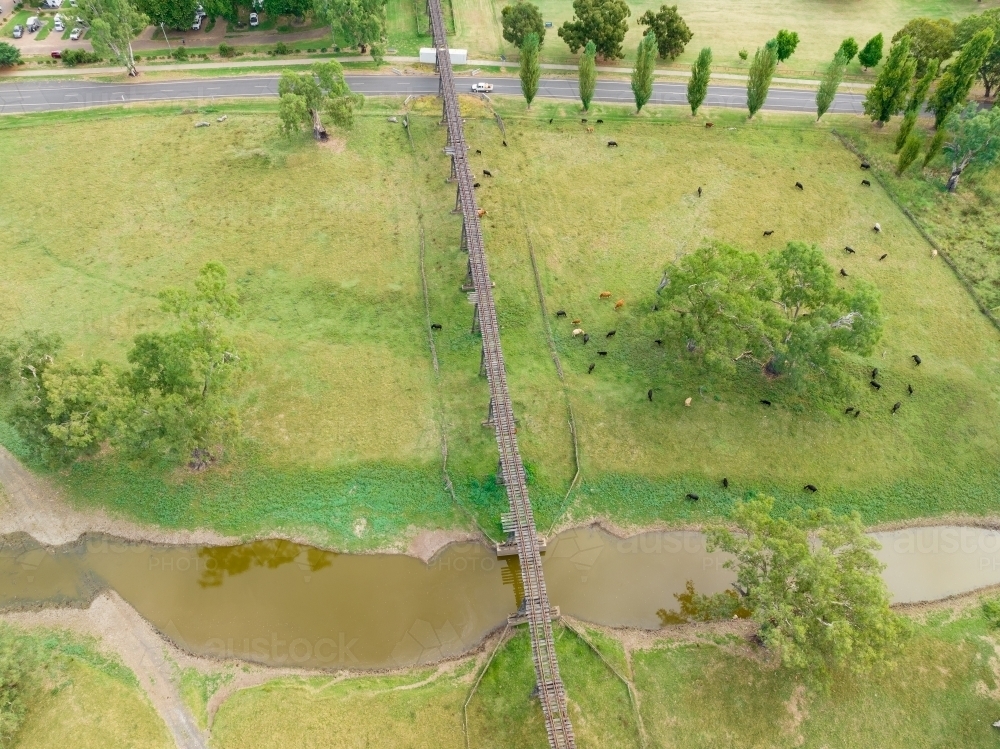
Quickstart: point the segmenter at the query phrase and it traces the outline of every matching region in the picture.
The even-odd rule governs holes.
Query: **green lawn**
[[[32,11],[26,10],[22,10],[8,17],[4,25],[0,30],[0,36],[8,38],[13,38],[13,31],[15,25],[20,25],[24,28],[26,20],[32,15]]]
[[[572,631],[556,626],[557,649],[579,747],[670,747],[760,749],[884,747],[888,749],[975,748],[995,747],[997,676],[997,637],[976,612],[959,615],[937,614],[921,625],[890,668],[866,679],[839,678],[827,694],[807,689],[788,673],[769,666],[760,652],[737,639],[708,634],[692,642],[671,642],[669,632],[651,648],[632,650],[628,657],[617,639],[590,632],[608,661],[635,684],[648,743],[640,743],[638,724],[624,683]],[[405,676],[357,678],[337,683],[330,679],[284,679],[238,693],[221,706],[213,727],[214,747],[346,746],[347,733],[358,747],[464,747],[461,711],[475,676],[467,662],[452,673],[415,672]],[[529,696],[535,680],[527,640],[522,629],[498,651],[468,706],[469,743],[477,747],[546,747],[545,733],[538,701]]]
[[[869,523],[953,512],[995,513],[1000,452],[1000,336],[880,188],[861,188],[857,159],[811,118],[769,115],[747,126],[738,112],[711,112],[716,128],[708,130],[679,110],[659,109],[636,120],[623,109],[597,108],[601,133],[586,134],[573,105],[539,104],[526,118],[522,103],[503,101],[509,148],[500,147],[498,129],[480,104],[466,103],[474,169],[491,169],[479,192],[511,387],[536,513],[543,528],[557,518],[574,468],[566,398],[576,416],[583,481],[571,502],[574,518],[601,514],[622,523],[688,522],[726,514],[735,499],[755,490],[773,493],[784,506],[813,503],[860,512]],[[55,476],[77,500],[171,527],[206,526],[237,534],[297,530],[326,543],[353,549],[389,543],[408,527],[451,527],[468,522],[440,484],[440,429],[448,436],[450,473],[461,503],[497,534],[505,500],[497,485],[494,435],[482,426],[488,397],[466,295],[460,292],[465,266],[447,173],[436,99],[415,101],[411,115],[415,154],[401,126],[385,122],[399,101],[370,101],[339,151],[279,137],[270,105],[228,105],[228,123],[196,130],[191,125],[217,111],[119,110],[6,119],[0,125],[0,158],[12,166],[0,178],[9,209],[1,217],[0,295],[15,302],[0,310],[4,330],[59,330],[71,355],[122,361],[132,336],[161,322],[153,294],[166,286],[189,283],[203,262],[220,259],[228,268],[246,309],[234,332],[252,368],[240,401],[245,441],[220,471],[158,473],[112,460],[84,461]],[[884,339],[871,357],[845,359],[846,386],[824,386],[804,396],[748,367],[732,377],[709,376],[676,341],[657,348],[664,313],[651,312],[663,266],[707,238],[723,239],[760,253],[793,239],[819,243],[833,265],[880,287],[886,319]],[[567,378],[564,391],[549,357],[525,237],[533,242],[550,313],[565,308],[570,317],[550,320]],[[431,369],[419,274],[420,220],[425,232],[427,273],[440,376]],[[112,137],[118,146],[84,171],[65,170],[66,156]],[[570,334],[574,317],[596,337],[588,347]],[[25,454],[13,430],[0,427],[0,441]],[[597,295],[605,288],[627,303],[617,312]],[[881,369],[882,392],[867,387],[871,368]],[[351,530],[361,516],[370,530],[359,540]],[[844,418],[846,404],[861,408],[863,419]],[[690,490],[702,495],[696,506],[683,498]],[[821,487],[815,496],[801,491],[806,482]]]
[[[795,55],[779,67],[778,74],[810,74],[824,69],[843,39],[852,35],[861,45],[880,31],[887,40],[911,18],[920,16],[958,18],[999,5],[998,0],[954,0],[895,0],[861,7],[850,0],[790,0],[750,0],[735,6],[722,0],[677,0],[678,10],[695,35],[675,64],[688,69],[703,46],[713,47],[715,69],[744,70],[747,65],[739,60],[737,52],[744,47],[751,53],[783,28],[798,31],[801,41]],[[470,55],[496,58],[503,52],[511,59],[516,51],[501,37],[500,10],[508,3],[503,0],[454,0],[456,32],[451,44],[469,49]],[[536,0],[545,20],[554,22],[547,31],[542,54],[543,62],[575,62],[576,58],[557,34],[558,28],[573,15],[572,0]],[[655,0],[645,0],[631,3],[630,31],[625,41],[626,61],[633,60],[642,32],[636,21],[647,9],[657,10],[662,3]],[[401,4],[389,3],[390,19],[403,8]],[[855,60],[848,73],[861,74],[860,66]],[[390,40],[394,47],[393,25],[390,20]]]

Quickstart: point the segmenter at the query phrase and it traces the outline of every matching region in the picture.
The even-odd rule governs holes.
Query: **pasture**
[[[715,128],[666,107],[636,118],[620,108],[595,108],[599,132],[587,133],[573,104],[500,102],[509,148],[481,102],[464,103],[474,168],[494,174],[480,179],[479,196],[520,439],[540,525],[600,515],[622,524],[695,522],[726,514],[733,501],[756,491],[772,492],[783,505],[816,503],[859,512],[870,523],[949,513],[990,514],[1000,483],[993,468],[1000,460],[1000,339],[947,268],[878,187],[862,188],[857,159],[810,117],[768,115],[747,125],[738,112],[711,112]],[[0,256],[0,325],[10,334],[33,328],[62,333],[70,356],[121,362],[133,335],[162,323],[154,294],[166,286],[186,285],[208,259],[225,263],[245,309],[232,331],[251,367],[240,392],[244,439],[218,470],[161,472],[111,459],[83,461],[53,476],[79,502],[170,527],[205,526],[242,535],[288,530],[340,548],[369,548],[396,543],[415,527],[466,527],[470,513],[495,536],[506,501],[497,483],[494,435],[482,427],[488,396],[463,283],[466,257],[460,251],[437,102],[429,97],[411,104],[412,151],[404,128],[385,119],[403,110],[399,100],[371,100],[351,131],[338,134],[331,149],[280,136],[269,105],[227,105],[193,114],[173,108],[94,111],[4,120],[0,155],[11,167],[0,178],[8,206],[0,222],[6,248]],[[845,359],[845,378],[802,394],[748,366],[730,378],[709,375],[673,340],[658,348],[665,313],[651,312],[663,268],[708,237],[762,253],[795,239],[819,244],[832,265],[878,285],[886,318],[884,338],[873,356]],[[561,384],[550,356],[529,256],[529,237],[536,255],[555,345],[566,374]],[[434,340],[441,371],[432,369],[420,273],[421,231]],[[563,509],[575,466],[568,405],[575,415],[582,482]],[[117,145],[101,160],[64,168],[75,152],[92,152],[110,138]],[[442,433],[459,507],[441,486]],[[230,114],[226,123],[198,130],[191,125],[217,111]],[[596,336],[588,347],[571,335],[573,318]],[[3,444],[26,455],[16,433],[0,423]],[[604,289],[626,302],[620,310],[597,296]],[[867,385],[871,368],[881,369],[879,393]],[[847,404],[862,409],[862,418],[843,417]]]

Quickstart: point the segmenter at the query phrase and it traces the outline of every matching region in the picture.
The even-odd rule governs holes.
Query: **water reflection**
[[[198,556],[202,563],[197,568],[202,570],[199,583],[202,587],[216,587],[221,585],[227,576],[235,576],[246,572],[252,568],[261,567],[272,569],[297,561],[299,568],[304,572],[312,573],[331,565],[336,553],[300,545],[283,539],[257,541],[239,546],[223,547],[203,547],[198,550]]]

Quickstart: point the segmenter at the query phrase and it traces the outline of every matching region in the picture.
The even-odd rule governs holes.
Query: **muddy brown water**
[[[520,577],[516,560],[498,560],[492,550],[478,543],[448,545],[429,564],[405,555],[342,555],[279,540],[261,541],[234,547],[172,547],[127,543],[108,537],[89,537],[74,545],[47,549],[23,536],[5,538],[0,549],[0,610],[86,603],[99,590],[113,588],[144,617],[179,646],[195,654],[246,659],[274,665],[328,668],[392,668],[426,663],[468,651],[507,619],[520,603]],[[723,553],[707,553],[703,534],[692,532],[650,532],[622,540],[593,527],[567,531],[553,539],[543,559],[550,600],[571,616],[598,624],[654,629],[662,626],[662,611],[677,608],[675,597],[690,580],[700,593],[723,591],[733,579]],[[886,565],[884,577],[896,603],[935,600],[1000,583],[1000,532],[976,528],[932,527],[875,534],[883,549],[877,554]]]

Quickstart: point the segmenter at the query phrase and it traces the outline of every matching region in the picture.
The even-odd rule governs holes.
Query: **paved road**
[[[0,82],[0,114],[9,114],[71,109],[134,102],[201,101],[224,98],[274,97],[277,93],[277,75],[192,79],[143,83],[104,83],[81,81],[31,81],[9,80]],[[369,95],[416,95],[437,93],[438,79],[432,76],[348,75],[347,80],[353,90]],[[763,108],[772,110],[815,112],[815,92],[810,90],[772,89]],[[710,86],[705,105],[746,108],[746,92],[743,86]],[[622,81],[598,81],[594,101],[632,104],[633,98],[629,83]],[[543,79],[540,83],[538,96],[546,98],[577,99],[577,85],[573,80]],[[686,87],[683,83],[656,83],[651,104],[686,104]],[[843,93],[838,95],[830,111],[836,113],[861,113],[863,95]],[[520,96],[520,84],[517,78],[478,78],[474,80],[494,83],[494,94]],[[460,78],[468,81],[471,88],[472,78]]]

